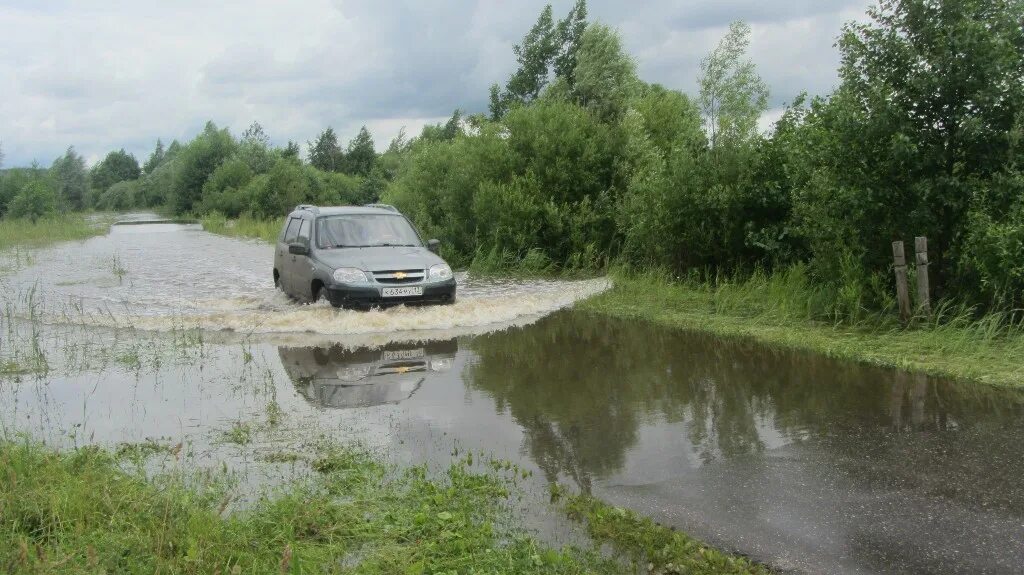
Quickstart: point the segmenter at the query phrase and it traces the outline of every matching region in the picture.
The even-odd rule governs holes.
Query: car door
[[[311,287],[313,276],[313,270],[312,263],[308,255],[298,255],[292,254],[291,258],[293,289],[296,297],[307,300],[312,298]],[[295,243],[299,243],[305,245],[308,250],[312,250],[311,239],[312,219],[303,217],[301,221]]]
[[[291,223],[291,218],[285,218],[281,231],[275,243],[274,266],[278,276],[278,284],[283,290],[284,286],[284,270],[286,257],[288,253],[285,238],[287,234],[288,228]]]
[[[281,242],[279,242],[278,247],[279,266],[280,282],[281,289],[286,293],[296,298],[298,295],[294,286],[299,285],[294,282],[294,262],[295,256],[289,253],[289,245],[296,241],[301,223],[300,218],[294,217],[290,218]]]

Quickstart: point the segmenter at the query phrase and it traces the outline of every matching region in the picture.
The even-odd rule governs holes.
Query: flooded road
[[[0,360],[20,349],[45,363],[46,373],[0,376],[0,425],[5,436],[23,432],[59,444],[136,442],[145,439],[186,444],[199,461],[232,463],[243,475],[287,475],[288,465],[265,464],[272,454],[295,449],[316,433],[359,442],[399,462],[448,466],[454,455],[468,452],[510,460],[532,471],[537,486],[556,480],[788,571],[812,573],[1019,573],[1024,558],[1024,393],[965,385],[599,317],[561,308],[606,287],[606,282],[499,282],[460,277],[460,300],[456,306],[363,313],[292,304],[273,289],[268,272],[272,250],[267,245],[212,236],[193,226],[126,226],[105,237],[33,252],[32,260],[2,280],[7,309]],[[244,448],[224,439],[223,429],[249,428],[253,441]]]

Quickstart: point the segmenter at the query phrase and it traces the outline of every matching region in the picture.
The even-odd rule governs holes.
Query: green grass
[[[111,222],[110,218],[98,217],[91,221],[82,213],[63,213],[41,219],[34,223],[27,219],[18,219],[6,218],[0,219],[0,251],[16,247],[38,247],[64,241],[79,240],[106,233]]]
[[[593,551],[548,548],[518,529],[504,527],[513,515],[506,504],[515,480],[493,474],[477,473],[465,461],[452,465],[441,478],[430,479],[422,466],[398,473],[361,452],[338,447],[328,448],[313,462],[314,478],[279,489],[242,510],[228,510],[234,498],[230,485],[209,473],[161,475],[149,480],[120,456],[92,447],[59,453],[33,442],[0,442],[0,563],[8,573],[351,573],[374,574],[518,573],[621,573],[624,566]]]
[[[587,495],[574,495],[567,499],[564,506],[570,517],[586,525],[589,534],[597,542],[607,544],[636,564],[645,565],[650,573],[667,574],[712,575],[728,574],[743,575],[768,575],[770,570],[744,558],[728,555],[706,545],[682,533],[658,524],[630,510],[611,506]],[[552,491],[553,497],[558,489]]]
[[[200,220],[205,231],[217,234],[232,237],[260,239],[269,243],[275,242],[281,230],[282,220],[259,220],[244,215],[236,219],[228,219],[218,214],[212,214],[204,217]]]
[[[617,277],[613,289],[581,303],[576,307],[616,317],[644,320],[667,326],[731,337],[748,338],[768,345],[813,351],[831,357],[1010,387],[1024,386],[1024,329],[1007,314],[995,313],[977,319],[970,309],[941,304],[930,318],[918,318],[909,326],[901,326],[891,314],[862,312],[857,319],[830,320],[825,313],[827,293],[811,284],[801,268],[769,276],[760,273],[743,281],[706,283],[687,281],[673,281],[658,275]]]

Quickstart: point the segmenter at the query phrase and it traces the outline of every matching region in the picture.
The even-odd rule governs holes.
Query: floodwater
[[[573,282],[482,281],[460,275],[460,301],[454,306],[364,313],[291,303],[272,288],[268,272],[273,251],[263,244],[212,236],[193,226],[117,226],[109,236],[37,251],[2,283],[8,317],[0,358],[18,341],[31,341],[50,369],[44,376],[0,377],[0,425],[4,434],[27,433],[57,444],[111,444],[148,438],[186,445],[198,461],[230,461],[245,474],[262,477],[288,474],[279,467],[260,464],[262,454],[299,447],[315,433],[358,442],[399,461],[443,467],[465,451],[510,460],[533,472],[537,485],[556,480],[781,569],[801,573],[1009,573],[1024,569],[1024,394],[845,363],[586,314],[565,307],[608,286],[604,279]],[[255,439],[246,449],[223,440],[221,430],[251,424]],[[284,415],[278,428],[266,424],[270,402]]]

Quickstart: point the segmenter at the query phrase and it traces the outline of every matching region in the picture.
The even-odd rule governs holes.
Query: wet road
[[[537,482],[560,481],[786,570],[811,573],[1014,573],[1024,567],[1024,394],[850,364],[556,309],[602,287],[598,282],[475,282],[467,277],[456,307],[357,314],[319,306],[296,306],[275,293],[264,274],[271,250],[264,245],[216,237],[191,228],[138,234],[136,230],[43,251],[7,285],[24,300],[34,277],[50,277],[39,307],[49,325],[42,339],[53,369],[45,378],[0,379],[0,421],[6,434],[22,431],[63,443],[114,443],[148,437],[189,440],[202,458],[225,458],[225,448],[209,438],[209,430],[265,419],[268,400],[280,405],[290,423],[256,438],[256,451],[292,445],[315,429],[365,443],[399,461],[447,465],[453,452],[478,451],[515,461],[535,471]],[[181,324],[206,327],[200,342],[179,343]],[[195,260],[197,246],[230,256],[218,265]],[[125,324],[154,328],[154,333],[109,328]],[[151,362],[148,349],[172,350]],[[118,279],[114,255],[126,270]],[[123,361],[133,348],[140,361]]]

